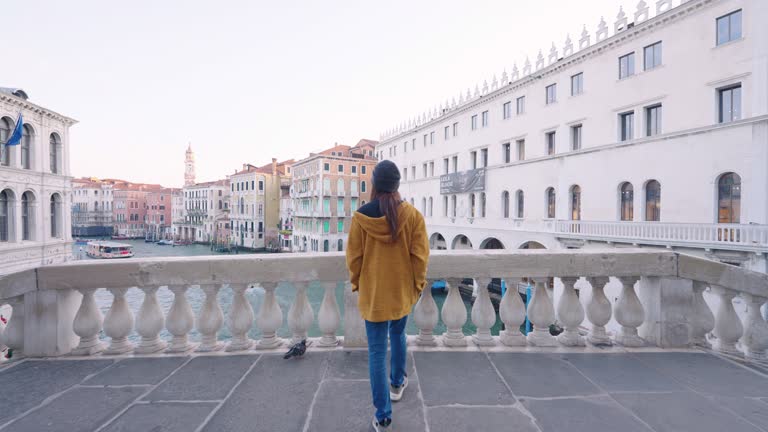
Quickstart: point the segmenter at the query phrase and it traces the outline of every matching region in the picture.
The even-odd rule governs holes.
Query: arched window
[[[651,180],[646,183],[645,200],[645,221],[660,221],[660,183],[655,180]]]
[[[53,194],[51,197],[50,206],[51,234],[50,234],[52,238],[58,238],[62,237],[62,229],[61,198],[59,194]]]
[[[546,190],[547,218],[554,219],[556,216],[556,193],[554,188],[552,186]]]
[[[516,217],[520,219],[524,218],[524,193],[521,189],[516,192]]]
[[[366,192],[366,183],[365,181],[361,181],[361,192],[364,193]]]
[[[22,205],[21,209],[22,217],[22,240],[33,240],[34,232],[34,215],[33,213],[34,197],[31,192],[26,192],[22,194]]]
[[[329,240],[325,239],[323,243],[323,250],[324,252],[328,252],[329,250]]]
[[[620,192],[620,221],[633,221],[633,201],[634,197],[633,192],[633,188],[632,184],[628,182],[621,183]]]
[[[571,220],[581,220],[581,188],[577,185],[573,185],[570,190],[570,200]]]
[[[426,198],[422,198],[422,212],[423,216],[426,216],[427,214],[427,202]]]
[[[457,214],[457,199],[456,195],[452,195],[451,198],[451,216],[455,218]]]
[[[431,197],[429,197],[428,204],[428,217],[432,217],[433,213],[433,198]]]
[[[502,210],[503,218],[509,218],[510,216],[510,199],[509,192],[505,190],[502,194]]]
[[[4,145],[9,139],[13,129],[14,125],[12,119],[5,117],[0,118],[0,165],[5,166],[10,166],[10,148]]]
[[[331,187],[330,182],[330,178],[327,178],[327,177],[323,179],[323,194],[330,195],[330,189]]]
[[[722,175],[718,181],[718,223],[740,223],[741,184],[741,179],[739,175],[731,172]]]
[[[34,133],[30,126],[25,124],[22,129],[21,154],[21,165],[23,169],[30,169],[32,162],[32,144]]]
[[[486,197],[485,193],[481,193],[480,196],[480,217],[485,217],[486,215]]]
[[[475,194],[471,194],[469,195],[470,201],[470,217],[475,217]]]
[[[0,242],[8,242],[10,238],[10,216],[9,211],[10,207],[9,204],[10,198],[8,190],[0,191]]]
[[[343,239],[339,239],[337,243],[337,250],[339,251],[343,251]]]
[[[344,179],[340,178],[337,181],[337,195],[345,195],[345,184]]]
[[[52,133],[49,140],[49,149],[50,169],[51,173],[58,174],[59,172],[59,164],[61,149],[61,140],[58,134]]]

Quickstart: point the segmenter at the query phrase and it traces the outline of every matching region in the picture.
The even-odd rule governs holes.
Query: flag
[[[23,117],[21,111],[19,113],[15,127],[9,139],[5,144],[7,146],[12,146],[20,144],[22,138],[23,122]]]

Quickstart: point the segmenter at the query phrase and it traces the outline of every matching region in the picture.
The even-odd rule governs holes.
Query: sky
[[[540,48],[546,58],[553,41],[560,53],[568,33],[576,46],[584,24],[593,37],[602,15],[611,29],[621,4],[631,18],[638,2],[622,0],[420,0],[358,1],[324,0],[263,1],[133,0],[125,3],[100,0],[3,0],[1,30],[4,40],[0,58],[0,86],[24,88],[32,102],[80,121],[70,129],[71,169],[73,176],[109,177],[179,187],[183,184],[184,154],[189,142],[196,154],[197,181],[221,180],[246,163],[257,165],[269,163],[272,157],[298,160],[337,143],[351,145],[363,138],[378,140],[381,132],[476,86],[518,63],[521,70],[527,56],[534,62]]]

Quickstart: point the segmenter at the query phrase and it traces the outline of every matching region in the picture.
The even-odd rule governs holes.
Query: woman
[[[406,340],[405,329],[407,317],[425,285],[429,248],[424,219],[414,207],[402,200],[398,192],[400,176],[397,166],[389,161],[382,161],[374,167],[373,178],[372,200],[354,213],[349,234],[347,253],[347,264],[353,291],[359,291],[359,310],[365,321],[368,341],[370,379],[373,401],[376,411],[372,424],[375,431],[389,431],[392,420],[391,401],[400,401],[408,384],[406,372]],[[388,386],[386,369],[387,333],[391,340],[391,372]]]

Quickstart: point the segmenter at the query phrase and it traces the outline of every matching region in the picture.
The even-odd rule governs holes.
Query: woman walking
[[[374,431],[389,431],[392,421],[391,401],[400,401],[408,384],[406,369],[406,340],[405,329],[407,317],[425,286],[429,248],[424,219],[414,207],[402,200],[398,191],[400,176],[397,166],[389,161],[382,161],[374,167],[373,178],[372,200],[354,213],[348,238],[347,261],[353,291],[359,291],[359,310],[365,322],[368,341],[370,379],[375,415],[372,422]],[[387,383],[386,353],[388,335],[391,342],[391,372]]]

